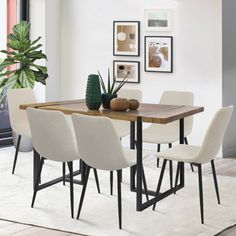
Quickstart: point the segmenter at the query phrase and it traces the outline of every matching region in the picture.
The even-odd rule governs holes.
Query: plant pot
[[[110,103],[113,98],[117,98],[117,94],[109,94],[106,93],[102,94],[102,104],[104,109],[110,109]]]
[[[90,74],[88,77],[86,91],[86,99],[85,97],[86,105],[87,107],[92,110],[97,110],[100,108],[101,104],[101,92],[100,83],[98,75],[94,74]]]

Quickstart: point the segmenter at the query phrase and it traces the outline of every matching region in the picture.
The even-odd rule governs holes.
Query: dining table
[[[52,111],[60,111],[67,115],[70,115],[76,113],[92,116],[104,116],[113,119],[126,121],[130,122],[130,149],[136,149],[137,157],[137,166],[131,167],[130,174],[130,190],[136,193],[136,210],[141,211],[149,207],[155,203],[165,198],[184,187],[185,183],[185,172],[184,163],[180,163],[179,176],[179,182],[177,186],[171,187],[165,191],[158,194],[157,196],[155,190],[147,190],[147,193],[150,198],[144,200],[143,194],[145,194],[145,191],[142,186],[143,177],[143,160],[142,156],[143,150],[143,141],[142,137],[143,131],[143,123],[166,124],[178,121],[179,123],[179,143],[184,144],[184,119],[204,111],[204,107],[200,106],[173,105],[171,104],[161,104],[141,103],[137,110],[115,111],[108,109],[90,110],[87,108],[85,100],[81,99],[73,100],[49,102],[30,104],[21,104],[19,109],[25,110],[28,108],[34,108]],[[35,184],[37,174],[39,169],[40,157],[36,150],[34,150],[33,173],[33,183]],[[62,177],[61,177],[40,185],[39,190],[44,188],[62,181]],[[82,173],[79,169],[74,175]]]

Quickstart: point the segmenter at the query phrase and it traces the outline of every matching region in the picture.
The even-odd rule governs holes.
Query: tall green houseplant
[[[0,63],[0,103],[2,102],[5,96],[7,89],[24,88],[28,87],[33,88],[35,84],[35,82],[39,82],[45,85],[48,76],[46,67],[36,64],[36,61],[42,59],[47,59],[46,55],[40,49],[43,45],[38,43],[41,38],[39,36],[36,40],[32,41],[29,38],[30,26],[30,22],[22,21],[13,27],[13,33],[8,35],[8,41],[7,46],[10,50],[1,50],[0,52],[7,55],[6,59]]]

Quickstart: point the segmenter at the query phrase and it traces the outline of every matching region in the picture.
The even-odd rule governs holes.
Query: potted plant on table
[[[45,85],[48,76],[47,71],[47,67],[37,64],[36,65],[36,60],[47,59],[46,55],[40,49],[43,45],[38,43],[41,38],[39,36],[36,40],[32,41],[29,38],[30,26],[30,22],[22,21],[13,27],[13,33],[8,35],[8,42],[7,44],[8,50],[1,50],[0,52],[8,56],[0,63],[0,104],[4,104],[6,99],[6,91],[9,89],[15,89],[26,88],[28,87],[33,88],[37,81]],[[22,140],[20,148],[21,151],[31,149],[31,142],[25,137],[23,138],[27,141]],[[13,140],[17,140],[17,135],[13,133]]]
[[[113,98],[117,98],[117,94],[118,92],[124,85],[127,81],[127,78],[128,74],[126,74],[126,75],[120,83],[116,86],[115,85],[116,81],[116,77],[113,77],[113,79],[111,83],[110,72],[108,68],[108,76],[107,89],[106,87],[103,79],[99,71],[98,70],[98,74],[100,79],[101,86],[103,91],[102,98],[102,102],[103,108],[108,109],[110,109],[110,102]]]

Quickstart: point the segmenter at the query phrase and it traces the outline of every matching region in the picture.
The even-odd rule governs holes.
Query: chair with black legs
[[[35,98],[33,90],[29,88],[24,88],[20,89],[9,89],[7,92],[7,96],[9,112],[10,121],[12,129],[18,136],[15,154],[12,171],[12,174],[14,174],[17,161],[18,154],[22,136],[25,136],[31,138],[31,135],[28,120],[27,115],[25,110],[20,110],[19,105],[22,104],[27,104],[36,103],[36,98]]]
[[[143,143],[150,143],[157,144],[157,152],[160,152],[161,144],[168,144],[169,148],[171,148],[173,143],[179,140],[179,122],[178,121],[163,125],[161,124],[152,124],[147,128],[143,130]],[[174,105],[180,106],[183,105],[192,106],[194,103],[194,96],[192,92],[180,91],[166,91],[162,94],[159,104]],[[185,122],[185,128],[184,132],[185,138],[185,143],[188,144],[187,137],[191,133],[193,125],[193,116],[187,118]],[[172,161],[169,161],[170,184],[171,187],[173,187],[173,166]],[[159,158],[157,158],[157,167],[159,167]],[[191,163],[191,168],[193,172],[193,167]]]
[[[122,218],[121,214],[122,210],[121,195],[121,170],[124,168],[134,166],[136,165],[136,151],[121,147],[119,136],[118,136],[110,119],[105,117],[97,117],[81,115],[77,114],[73,114],[72,119],[74,126],[76,136],[77,140],[78,149],[81,157],[86,166],[85,182],[82,190],[77,217],[79,219],[87,185],[90,169],[90,168],[94,168],[109,171],[117,171],[118,203],[118,208],[119,228],[122,229]],[[147,152],[144,152],[143,157],[147,156]],[[146,193],[147,196],[147,190]]]
[[[211,162],[212,171],[217,199],[219,205],[220,203],[220,199],[218,186],[215,168],[214,159],[218,152],[220,148],[223,138],[225,131],[227,127],[233,111],[233,106],[230,106],[219,109],[216,113],[208,129],[203,142],[201,146],[194,146],[190,145],[182,144],[177,145],[165,151],[158,153],[158,157],[164,159],[159,180],[156,192],[156,196],[159,194],[164,173],[167,159],[168,160],[178,161],[177,171],[176,175],[175,188],[177,187],[178,180],[180,173],[180,167],[181,163],[190,163],[197,167],[198,171],[199,187],[200,209],[201,217],[201,223],[204,224],[204,208],[203,197],[202,174],[202,165],[206,163]],[[154,204],[153,211],[155,208],[156,204]]]
[[[67,163],[69,171],[70,191],[71,215],[72,219],[74,216],[74,202],[73,179],[73,160],[79,160],[80,158],[78,151],[76,142],[69,123],[67,118],[62,112],[56,111],[49,111],[31,108],[28,108],[27,111],[30,127],[34,149],[39,153],[41,157],[40,166],[37,176],[36,183],[34,190],[31,207],[33,208],[35,200],[37,193],[40,189],[39,184],[41,173],[45,160],[50,160],[63,163]],[[100,192],[96,169],[94,169],[96,184],[97,184],[98,192]]]

